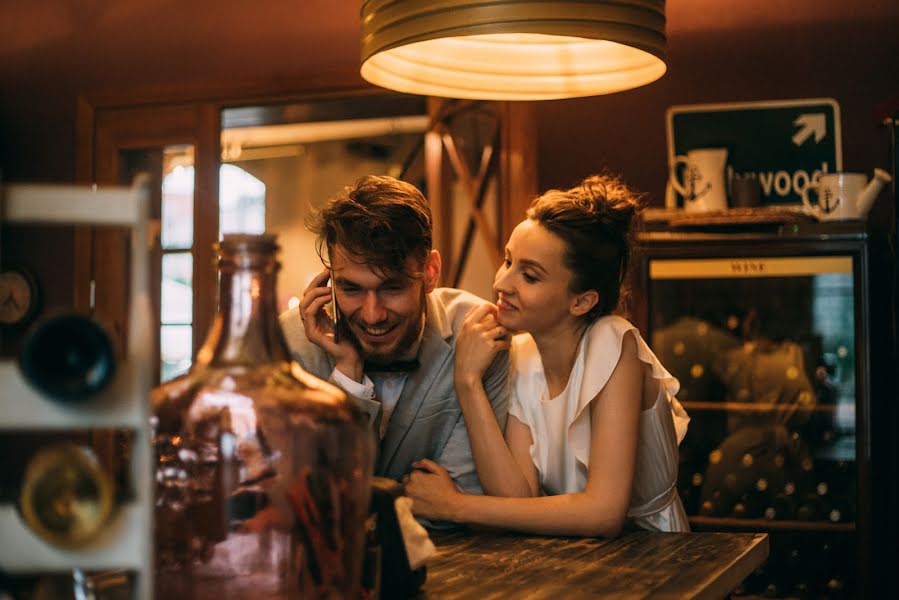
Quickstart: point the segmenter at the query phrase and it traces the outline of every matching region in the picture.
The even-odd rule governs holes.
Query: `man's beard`
[[[347,318],[343,318],[338,321],[339,334],[354,346],[362,359],[371,363],[388,364],[401,359],[409,358],[408,353],[418,341],[424,325],[424,316],[426,312],[426,293],[423,287],[421,295],[418,316],[405,319],[403,325],[406,329],[402,336],[390,351],[380,352],[376,349],[366,349],[355,334],[349,324]]]

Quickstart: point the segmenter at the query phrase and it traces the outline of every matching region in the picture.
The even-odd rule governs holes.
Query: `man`
[[[441,256],[432,247],[431,211],[423,195],[413,185],[388,177],[366,176],[319,211],[309,228],[318,236],[317,250],[327,268],[315,277],[305,291],[299,307],[281,314],[281,323],[295,358],[311,373],[336,383],[367,413],[381,440],[374,473],[396,479],[408,474],[414,461],[427,457],[445,466],[462,492],[481,493],[466,429],[453,385],[454,339],[468,310],[484,301],[462,290],[436,287],[441,271]],[[484,387],[501,428],[505,426],[510,390],[508,383],[509,359],[505,351],[496,358],[484,377]],[[330,278],[339,317],[333,323],[332,289],[327,286]]]

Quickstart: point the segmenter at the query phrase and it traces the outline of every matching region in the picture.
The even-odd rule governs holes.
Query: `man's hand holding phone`
[[[347,340],[341,339],[338,333],[340,315],[336,300],[336,293],[333,286],[328,286],[330,271],[325,269],[314,277],[304,292],[299,308],[307,339],[320,347],[334,358],[336,368],[345,375],[361,383],[363,376],[363,363],[354,345]]]

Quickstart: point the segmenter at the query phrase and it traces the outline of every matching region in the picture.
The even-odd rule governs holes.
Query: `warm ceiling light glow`
[[[620,0],[616,1],[538,0],[533,1],[485,0],[363,0],[362,76],[371,83],[402,92],[444,97],[501,100],[539,100],[605,94],[641,86],[660,78],[666,71],[664,60],[664,0]]]

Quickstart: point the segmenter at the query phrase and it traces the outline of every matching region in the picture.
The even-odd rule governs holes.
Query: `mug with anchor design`
[[[689,212],[698,212],[727,209],[727,192],[725,176],[725,169],[728,152],[726,148],[698,148],[689,151],[684,155],[676,156],[670,168],[669,176],[672,187],[684,198],[684,209]],[[684,166],[679,176],[678,165]]]

